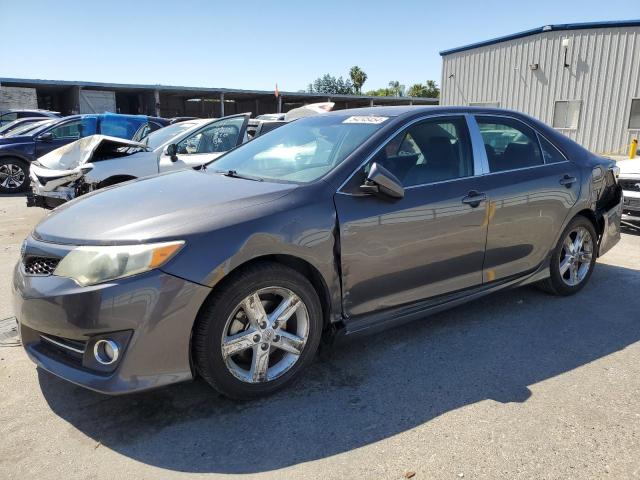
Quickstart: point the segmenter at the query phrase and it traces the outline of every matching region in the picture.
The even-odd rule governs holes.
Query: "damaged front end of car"
[[[148,151],[147,146],[143,143],[101,135],[93,135],[64,146],[45,155],[31,164],[30,171],[31,188],[27,195],[27,206],[32,206],[46,208],[54,208],[64,203],[98,188],[97,183],[87,180],[87,174],[93,170],[94,162],[127,156],[142,151]]]

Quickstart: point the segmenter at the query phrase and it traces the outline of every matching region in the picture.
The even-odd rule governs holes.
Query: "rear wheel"
[[[322,312],[318,297],[313,287],[305,277],[296,271],[280,264],[266,263],[251,267],[239,273],[210,298],[200,314],[194,330],[194,357],[197,370],[210,385],[225,395],[234,398],[250,398],[269,394],[293,381],[312,360],[319,344],[322,327]]]
[[[577,216],[569,224],[563,233],[552,255],[550,267],[550,277],[539,284],[543,290],[556,295],[572,295],[582,289],[588,281],[592,273],[596,261],[597,241],[597,235],[592,222],[582,216]]]
[[[27,163],[19,159],[11,158],[7,158],[3,159],[0,159],[0,193],[18,193],[26,190],[29,182],[28,172],[29,168]]]

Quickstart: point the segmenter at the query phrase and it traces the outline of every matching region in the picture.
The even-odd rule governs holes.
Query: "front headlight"
[[[86,286],[141,273],[160,267],[176,254],[184,245],[183,241],[170,242],[140,245],[100,246],[83,246],[73,249],[60,261],[53,274],[59,276],[71,278],[81,285]]]

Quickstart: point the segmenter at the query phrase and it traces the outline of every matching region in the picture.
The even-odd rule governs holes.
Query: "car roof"
[[[10,109],[0,112],[1,113],[26,112],[25,113],[29,112],[38,113],[44,114],[59,115],[60,112],[53,111],[42,109]]]
[[[329,115],[346,116],[353,115],[399,117],[423,112],[433,114],[445,114],[450,113],[455,114],[474,113],[472,114],[487,113],[496,113],[512,115],[525,116],[521,112],[504,109],[486,107],[464,106],[417,106],[405,105],[403,106],[388,106],[370,107],[339,110],[335,110],[322,115]]]

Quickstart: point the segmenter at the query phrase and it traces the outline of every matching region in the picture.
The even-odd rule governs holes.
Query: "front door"
[[[576,203],[580,190],[580,170],[563,156],[561,152],[542,136],[520,121],[508,116],[475,116],[487,153],[489,173],[483,177],[483,189],[490,201],[487,241],[484,271],[484,281],[489,282],[508,278],[535,270],[543,261],[554,246],[563,224],[572,206]]]
[[[474,164],[466,121],[463,115],[424,120],[410,126],[385,144],[378,152],[334,197],[339,222],[344,315],[352,317],[410,303],[482,284],[482,269],[486,236],[486,206],[481,197],[473,197],[478,181],[474,174]],[[383,166],[397,176],[405,188],[405,198],[394,200],[363,194],[358,189],[373,161]]]
[[[249,114],[240,114],[222,118],[215,122],[211,123],[191,134],[177,143],[177,156],[172,158],[163,153],[160,158],[159,172],[198,167],[217,158],[226,152],[241,144],[244,140]]]

